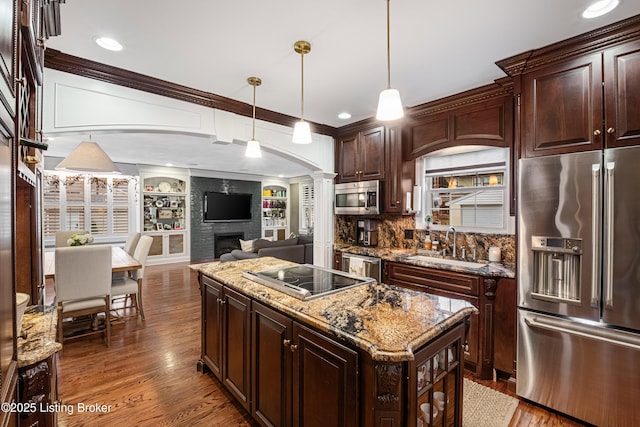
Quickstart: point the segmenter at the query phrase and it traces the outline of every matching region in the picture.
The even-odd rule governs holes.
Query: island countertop
[[[477,313],[477,309],[466,301],[447,298],[412,290],[377,283],[358,286],[306,301],[303,301],[243,277],[242,271],[259,271],[297,264],[271,257],[261,257],[253,259],[221,263],[192,264],[191,268],[253,299],[278,310],[300,322],[329,333],[369,353],[373,360],[384,361],[405,361],[414,359],[414,351],[471,314]]]

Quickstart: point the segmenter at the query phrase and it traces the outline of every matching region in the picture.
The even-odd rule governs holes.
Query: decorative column
[[[314,229],[313,233],[314,237],[314,264],[323,267],[332,268],[333,262],[334,222],[334,178],[337,174],[319,171],[311,174],[314,182]]]

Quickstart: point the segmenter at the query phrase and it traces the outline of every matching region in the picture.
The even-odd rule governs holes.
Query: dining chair
[[[68,240],[74,233],[90,234],[85,230],[73,230],[69,231],[59,231],[55,233],[55,248],[62,247],[66,247],[71,246],[68,244]]]
[[[112,281],[111,288],[111,294],[113,297],[124,296],[126,302],[126,297],[130,296],[133,304],[136,310],[136,318],[139,313],[142,320],[145,320],[142,297],[142,283],[147,257],[153,241],[153,238],[149,236],[141,236],[135,249],[133,257],[140,262],[141,268],[131,271],[131,275],[126,275],[122,278],[117,278]],[[127,308],[126,306],[122,308]]]
[[[73,338],[92,334],[105,332],[107,345],[110,346],[110,324],[109,319],[111,295],[111,286],[112,258],[110,245],[88,245],[90,246],[61,247],[55,248],[55,289],[58,317],[58,342],[63,343],[65,339],[63,331],[64,319],[90,315],[94,316],[100,313],[105,313],[105,326],[104,331],[98,329],[84,332],[73,336]]]
[[[140,232],[134,232],[130,233],[125,243],[123,248],[125,252],[132,256],[134,255],[135,249],[137,245],[140,238],[141,234]],[[123,279],[128,272],[112,272],[112,280]]]
[[[124,249],[128,254],[133,256],[135,249],[140,238],[141,234],[140,232],[132,232],[134,233],[130,233],[125,243],[124,248]]]

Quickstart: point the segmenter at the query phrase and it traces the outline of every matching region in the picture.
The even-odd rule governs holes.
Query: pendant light
[[[387,88],[380,93],[377,110],[376,119],[383,121],[395,120],[404,116],[402,104],[398,90],[391,88],[390,67],[390,0],[387,0],[387,67],[388,83]]]
[[[312,140],[309,123],[304,120],[304,55],[309,53],[311,49],[310,43],[306,41],[298,41],[294,43],[294,48],[295,52],[301,55],[301,119],[295,125],[293,135],[292,142],[298,144],[310,144]]]
[[[248,142],[245,153],[245,157],[257,158],[261,157],[261,150],[259,142],[256,140],[255,136],[256,96],[256,87],[261,85],[261,79],[257,77],[248,77],[247,81],[253,88],[253,101],[252,124],[252,138]]]
[[[64,159],[55,167],[55,170],[62,171],[90,172],[108,174],[121,174],[121,172],[105,152],[101,148],[98,144],[92,141],[83,141]]]

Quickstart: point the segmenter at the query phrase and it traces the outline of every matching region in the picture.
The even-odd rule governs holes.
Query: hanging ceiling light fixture
[[[89,172],[109,174],[121,174],[121,172],[105,152],[101,148],[97,143],[90,141],[83,141],[64,159],[55,167],[55,170],[64,171]]]
[[[376,117],[379,120],[384,121],[395,120],[404,116],[402,104],[398,90],[391,88],[390,69],[390,0],[387,0],[387,67],[388,83],[387,88],[380,93]]]
[[[252,128],[252,138],[248,142],[245,153],[245,157],[257,158],[261,157],[261,150],[259,142],[256,140],[255,136],[256,96],[256,87],[261,85],[261,79],[257,77],[248,77],[247,81],[253,88],[253,97]]]
[[[311,49],[310,43],[306,41],[298,41],[294,43],[294,48],[295,52],[301,55],[301,119],[295,125],[293,135],[292,142],[298,144],[308,144],[312,142],[312,140],[309,123],[304,120],[304,55],[309,53]]]

